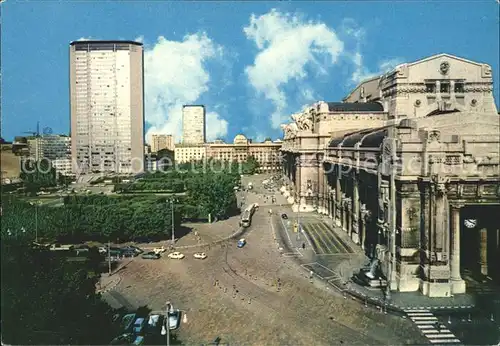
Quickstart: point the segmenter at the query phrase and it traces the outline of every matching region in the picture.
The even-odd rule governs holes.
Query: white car
[[[165,252],[166,250],[163,246],[161,247],[152,249],[154,250],[152,251],[156,254],[161,254]]]
[[[199,259],[203,259],[207,258],[207,255],[204,253],[195,253],[194,256],[194,258]]]
[[[174,252],[169,254],[168,253],[168,257],[172,259],[183,259],[185,257],[184,254],[183,254],[179,252]]]

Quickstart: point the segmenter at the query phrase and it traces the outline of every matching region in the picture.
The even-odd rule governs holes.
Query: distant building
[[[201,144],[206,142],[206,118],[205,107],[202,105],[183,105],[183,133],[182,144],[187,145],[197,144]]]
[[[138,173],[144,171],[144,95],[143,68],[143,48],[142,43],[130,41],[75,41],[70,44],[70,96],[71,118],[72,156],[76,164],[74,170],[84,174],[93,172]]]
[[[175,163],[185,163],[195,161],[199,161],[203,160],[206,156],[207,148],[205,144],[201,143],[202,144],[177,144],[174,151],[175,155]]]
[[[161,171],[166,170],[174,166],[174,151],[167,149],[163,149],[155,153],[150,153],[146,155],[146,170],[149,172],[153,172],[161,170]]]
[[[47,135],[38,138],[39,146],[39,150],[42,158],[45,158],[50,160],[63,159],[71,159],[71,137],[64,135]]]
[[[5,142],[5,143],[0,144],[0,161],[1,163],[0,167],[1,169],[0,174],[1,184],[9,184],[18,180],[21,170],[21,158],[13,152],[13,144]]]
[[[167,149],[172,150],[174,149],[174,140],[173,135],[167,135],[153,134],[151,140],[151,153],[155,153],[163,149]]]
[[[270,138],[261,143],[255,143],[248,139],[243,134],[238,134],[230,144],[224,142],[220,140],[215,141],[207,145],[207,150],[206,154],[207,158],[212,158],[216,160],[223,161],[234,162],[232,161],[242,162],[246,161],[251,155],[259,163],[261,171],[271,172],[272,171],[278,171],[281,166],[280,153],[281,145],[281,141],[277,141],[273,142]]]

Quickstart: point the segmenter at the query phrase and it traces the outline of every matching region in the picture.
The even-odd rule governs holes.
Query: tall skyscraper
[[[128,173],[138,173],[144,171],[144,92],[143,69],[143,44],[131,41],[75,41],[70,43],[70,91],[72,155],[74,173],[105,172]]]
[[[163,149],[174,150],[174,146],[173,135],[167,135],[153,134],[151,137],[151,152],[156,153],[161,150]]]
[[[183,135],[182,144],[200,144],[206,142],[206,128],[205,119],[206,121],[205,107],[202,105],[183,105]]]

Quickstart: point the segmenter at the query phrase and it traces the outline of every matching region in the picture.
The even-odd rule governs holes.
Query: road
[[[275,345],[282,344],[313,345],[351,344],[355,345],[390,344],[423,344],[425,340],[414,326],[406,319],[381,313],[374,309],[365,307],[340,295],[322,281],[316,279],[311,283],[306,272],[296,263],[293,256],[282,256],[285,252],[301,253],[290,244],[287,249],[283,248],[288,239],[277,239],[275,226],[279,226],[279,217],[269,215],[269,209],[275,211],[281,207],[272,203],[257,187],[254,191],[241,195],[247,203],[259,203],[260,207],[254,215],[251,226],[246,231],[247,246],[240,249],[236,247],[236,240],[231,240],[205,250],[208,256],[206,260],[195,260],[192,255],[196,250],[182,252],[187,256],[182,260],[170,260],[165,257],[157,261],[133,260],[120,274],[123,278],[115,291],[133,307],[146,306],[154,310],[160,310],[167,300],[182,308],[188,317],[188,322],[179,329],[179,338],[188,344],[206,343],[219,336],[224,344]],[[263,176],[252,176],[252,180],[263,181]],[[282,196],[276,195],[276,204],[282,202]]]

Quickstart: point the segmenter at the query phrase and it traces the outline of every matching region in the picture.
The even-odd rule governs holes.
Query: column
[[[296,173],[295,177],[296,181],[295,186],[295,193],[293,197],[295,198],[295,201],[298,205],[299,210],[300,210],[301,204],[301,198],[302,190],[301,192],[302,184],[302,171],[301,173],[302,167],[301,159],[300,157],[296,163]]]
[[[342,168],[342,167],[339,163],[336,168],[336,190],[335,188],[336,194],[335,206],[336,208],[336,214],[335,216],[337,225],[341,227],[342,217],[342,208],[343,210],[342,201],[341,176]]]
[[[317,177],[318,183],[318,192],[317,190],[318,197],[317,195],[318,199],[317,211],[320,215],[324,213],[324,182],[325,172],[324,167],[322,161],[318,162],[318,179]]]
[[[358,175],[355,173],[353,173],[353,184],[352,213],[352,239],[358,245],[360,241],[359,236],[359,217],[360,209],[359,192]]]
[[[465,283],[462,279],[460,273],[460,227],[461,229],[460,220],[460,208],[464,206],[455,204],[451,206],[451,248],[450,265],[451,277],[452,293],[465,293]]]
[[[486,275],[488,275],[488,271],[487,252],[487,228],[483,228],[479,230],[480,236],[480,266],[481,274]]]
[[[361,213],[360,222],[360,237],[359,242],[360,240],[361,247],[364,251],[365,247],[366,231],[366,224],[367,214],[368,212],[366,208],[365,204],[362,204],[360,208],[360,215]]]

